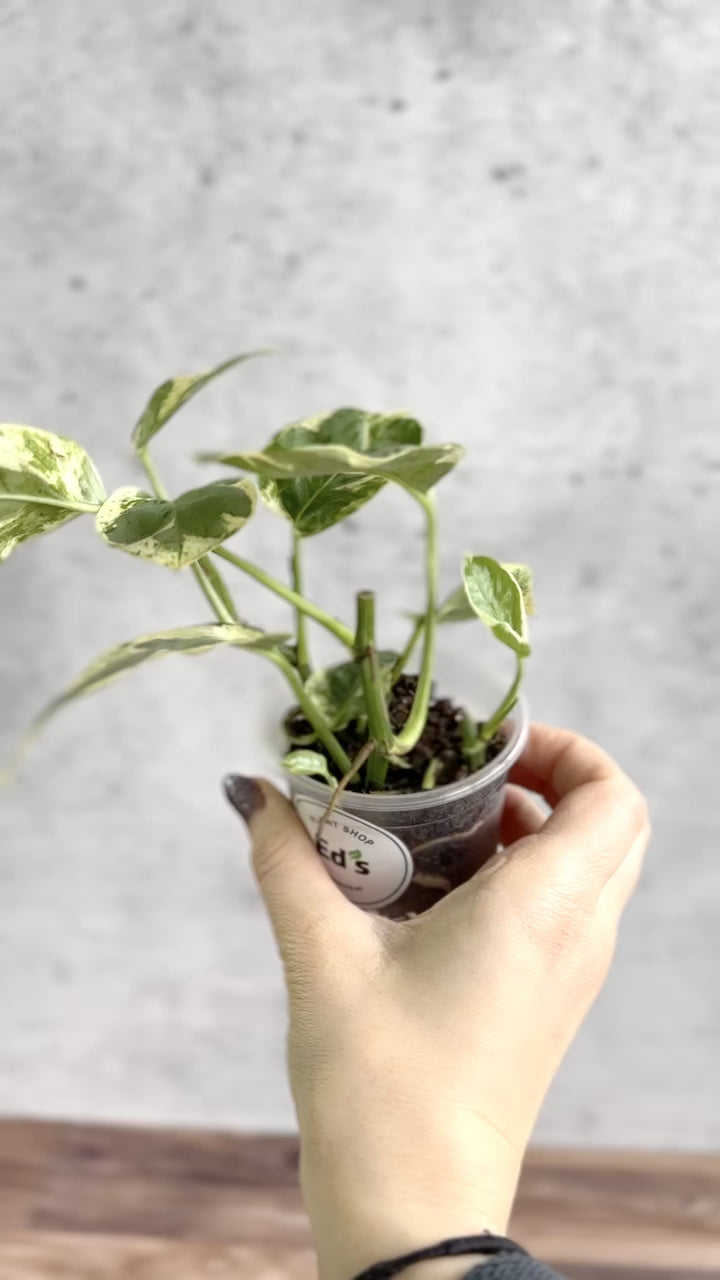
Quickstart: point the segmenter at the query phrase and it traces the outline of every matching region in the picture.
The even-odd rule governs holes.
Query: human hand
[[[522,1160],[541,1103],[562,1058],[603,983],[611,961],[620,916],[638,877],[650,830],[646,804],[636,787],[607,754],[589,740],[564,729],[535,724],[508,788],[502,827],[503,849],[470,880],[421,916],[401,923],[364,913],[346,899],[330,878],[290,804],[267,783],[239,777],[227,779],[228,796],[251,827],[255,869],[284,964],[290,1007],[289,1067],[302,1141],[301,1183],[316,1242],[322,1280],[347,1280],[372,1263],[454,1235],[506,1230]],[[434,1276],[464,1274],[457,1260],[432,1264]],[[541,794],[553,809],[547,818],[527,791]]]

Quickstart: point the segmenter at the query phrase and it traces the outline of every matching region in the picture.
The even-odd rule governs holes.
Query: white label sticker
[[[390,833],[367,821],[341,810],[335,810],[324,824],[318,841],[318,830],[327,805],[302,795],[294,798],[296,811],[326,863],[329,874],[349,899],[364,909],[376,909],[389,905],[400,897],[410,884],[414,871],[412,856],[403,842]]]

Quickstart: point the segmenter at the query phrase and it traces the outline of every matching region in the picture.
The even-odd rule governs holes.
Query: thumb
[[[225,792],[231,804],[246,822],[251,836],[253,863],[258,883],[283,959],[317,943],[327,942],[330,933],[336,934],[362,914],[345,897],[329,876],[315,847],[289,802],[277,789],[265,781],[241,775],[229,775],[224,780]]]

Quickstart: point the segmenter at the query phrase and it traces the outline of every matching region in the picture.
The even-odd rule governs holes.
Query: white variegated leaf
[[[233,357],[208,371],[193,375],[175,377],[167,380],[154,391],[140,417],[133,431],[132,439],[137,451],[143,450],[153,436],[157,434],[183,405],[209,383],[226,371],[254,357],[270,353],[268,350],[258,350]]]
[[[296,776],[318,777],[323,779],[331,785],[335,786],[337,781],[334,777],[324,756],[319,752],[307,749],[297,749],[290,752],[283,758],[282,763],[286,770]]]
[[[478,615],[470,603],[464,585],[461,585],[447,597],[438,608],[437,619],[439,623],[449,623],[476,619]],[[501,566],[516,579],[522,593],[526,612],[529,616],[534,613],[533,575],[529,566],[515,563],[505,563]]]
[[[134,555],[177,569],[185,567],[199,560],[242,528],[254,511],[256,496],[254,487],[249,480],[234,481],[221,480],[190,491],[173,500],[163,500],[132,487],[121,488],[112,494],[97,513],[96,522],[97,530],[108,544]]]
[[[74,441],[37,428],[13,424],[0,424],[0,560],[5,559],[17,545],[33,537],[50,531],[83,513],[95,512],[106,497],[102,482],[87,452]]]
[[[498,639],[511,648],[521,657],[526,657],[530,652],[523,595],[518,581],[503,565],[487,556],[468,556],[464,562],[463,575],[465,592],[475,614],[491,629]]]
[[[278,650],[289,637],[285,634],[267,633],[238,624],[200,624],[141,636],[109,649],[95,659],[71,684],[67,689],[55,698],[36,716],[17,753],[18,760],[46,722],[63,707],[81,697],[97,691],[125,673],[151,660],[172,654],[189,656],[202,654],[222,646],[242,648],[257,652],[272,652]],[[6,776],[12,776],[11,769]]]
[[[358,662],[351,661],[315,671],[306,681],[305,693],[333,730],[342,730],[353,720],[364,714],[365,706],[361,671]],[[392,672],[398,657],[396,653],[389,651],[380,651],[377,655],[385,694],[389,692]]]
[[[202,456],[204,460],[213,460],[261,475],[263,497],[292,520],[297,531],[306,535],[328,527],[363,504],[389,479],[418,493],[425,493],[462,459],[463,451],[460,445],[421,445],[422,429],[415,420],[404,414],[374,414],[349,407],[283,428],[264,451]]]

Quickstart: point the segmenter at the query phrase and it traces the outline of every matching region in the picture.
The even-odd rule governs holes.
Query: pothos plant
[[[172,498],[166,493],[150,453],[150,443],[182,406],[214,378],[260,351],[233,358],[206,373],[167,380],[152,394],[132,433],[133,447],[147,478],[147,488],[126,485],[107,494],[93,462],[80,443],[34,427],[0,424],[0,561],[30,538],[51,532],[79,516],[92,516],[96,532],[109,547],[193,576],[215,620],[143,635],[104,652],[34,719],[31,734],[62,706],[151,659],[170,653],[198,654],[222,645],[249,650],[276,666],[287,683],[294,706],[284,721],[289,750],[282,763],[289,772],[369,791],[430,789],[481,768],[516,701],[529,648],[526,615],[533,611],[530,569],[475,553],[465,556],[460,584],[445,598],[439,599],[435,487],[464,456],[460,445],[424,443],[422,425],[409,415],[344,408],[284,426],[262,450],[200,455],[200,460],[229,468],[224,475]],[[354,620],[342,621],[306,597],[303,586],[303,557],[307,542],[362,509],[387,484],[397,485],[424,514],[424,609],[413,619],[401,653],[379,648],[374,591],[358,592]],[[515,656],[515,673],[507,693],[484,721],[434,696],[433,675],[437,629],[447,623],[480,619]],[[283,582],[225,545],[251,520],[258,497],[288,523],[290,579]],[[229,571],[253,578],[294,610],[294,635],[262,631],[244,617],[229,586]],[[346,653],[338,664],[316,670],[311,657],[310,622],[328,631]],[[428,735],[428,726],[440,704],[445,723]]]

